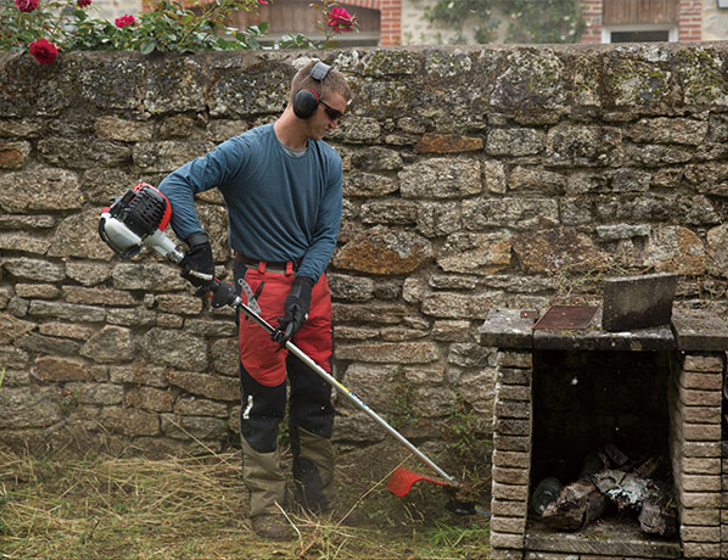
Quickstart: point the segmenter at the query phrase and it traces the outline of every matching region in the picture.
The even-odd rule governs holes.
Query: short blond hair
[[[333,91],[340,94],[345,99],[347,103],[352,99],[352,92],[343,74],[333,68],[328,72],[324,80],[320,81],[313,78],[310,75],[313,68],[320,60],[312,60],[298,71],[291,82],[290,103],[293,103],[294,97],[299,91],[308,89],[314,91],[320,99],[324,99],[326,94]]]

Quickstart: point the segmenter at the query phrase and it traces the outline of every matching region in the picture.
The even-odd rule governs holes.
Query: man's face
[[[346,107],[346,101],[344,97],[338,93],[334,92],[326,95],[326,99],[321,100],[316,110],[308,122],[310,126],[309,137],[314,140],[320,140],[329,132],[335,130],[338,126],[339,118],[344,114]]]

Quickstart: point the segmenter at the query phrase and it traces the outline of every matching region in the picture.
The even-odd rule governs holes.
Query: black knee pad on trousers
[[[290,410],[290,422],[292,427],[299,426],[313,434],[325,438],[331,438],[335,413],[331,400],[332,388],[330,384],[313,371],[295,356],[290,355],[286,363],[292,388]]]
[[[240,364],[241,398],[240,427],[241,435],[252,449],[260,453],[268,453],[276,451],[279,426],[284,417],[286,404],[286,388],[285,383],[272,387],[263,386],[255,381]]]

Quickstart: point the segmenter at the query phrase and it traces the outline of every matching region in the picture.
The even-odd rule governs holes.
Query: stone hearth
[[[601,329],[601,311],[585,330],[533,330],[538,313],[528,310],[506,309],[490,311],[481,331],[481,345],[500,349],[494,415],[494,433],[491,540],[492,560],[628,560],[648,558],[728,558],[728,488],[722,488],[722,480],[728,480],[722,426],[723,382],[728,346],[728,326],[714,314],[700,310],[673,310],[671,325],[627,332],[607,332]],[[639,446],[660,452],[672,479],[679,516],[679,534],[674,538],[645,535],[638,524],[622,516],[601,519],[573,533],[547,528],[530,509],[534,487],[546,476],[572,477],[581,457],[593,450],[589,446],[603,444],[610,433],[618,434],[626,448]]]

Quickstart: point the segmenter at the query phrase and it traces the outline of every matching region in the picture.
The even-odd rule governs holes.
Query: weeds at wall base
[[[344,524],[337,523],[337,514],[361,495],[368,482],[341,477],[338,494],[342,502],[332,515],[315,517],[299,513],[289,514],[302,538],[284,543],[261,540],[252,533],[247,515],[247,492],[241,479],[238,453],[155,460],[97,455],[67,460],[35,457],[0,447],[0,550],[9,558],[79,559],[196,559],[247,558],[362,559],[487,558],[488,528],[481,519],[458,518],[443,511],[437,518],[417,509],[436,510],[435,499],[424,490],[405,503],[387,492],[382,483],[372,490],[357,508],[357,520]],[[411,517],[401,516],[407,510]]]

